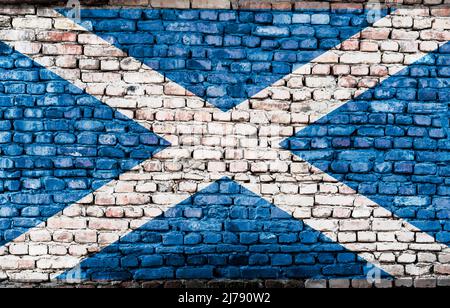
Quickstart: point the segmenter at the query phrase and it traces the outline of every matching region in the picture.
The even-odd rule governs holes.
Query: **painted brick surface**
[[[449,216],[450,202],[448,185],[449,145],[449,84],[450,80],[448,72],[450,64],[449,47],[447,43],[392,77],[299,132],[295,137],[284,142],[284,146],[340,181],[344,182],[358,192],[367,196],[396,215],[409,221],[415,226],[435,237],[439,241],[449,245]]]
[[[301,10],[296,13],[289,12],[188,10],[142,10],[136,9],[118,10],[83,10],[81,16],[87,28],[99,36],[188,90],[224,111],[229,110],[257,94],[283,77],[354,35],[369,25],[368,18],[369,10],[359,10],[326,12],[312,10]],[[381,8],[377,13],[378,19],[387,14]]]
[[[370,267],[354,253],[348,251],[325,236],[305,225],[300,221],[229,179],[221,179],[138,229],[84,262],[80,265],[81,273],[80,278],[90,281],[119,280],[192,279],[334,279],[341,278],[364,279]],[[57,278],[66,279],[73,273],[69,272]],[[384,273],[379,273],[385,278],[390,277]]]
[[[22,55],[15,52],[8,46],[1,42],[0,75],[0,106],[1,146],[2,156],[0,160],[1,172],[1,230],[0,243],[4,244],[15,239],[28,229],[33,227],[111,181],[170,144],[117,111],[86,94],[81,90]]]
[[[134,8],[104,7],[84,10],[79,24],[46,6],[0,6],[0,76],[1,220],[0,278],[5,284],[28,283],[51,285],[67,283],[110,284],[118,280],[129,286],[215,285],[219,279],[244,285],[270,286],[283,285],[314,287],[413,286],[448,286],[450,257],[448,242],[448,62],[449,18],[446,9],[435,5],[386,11],[387,15],[365,10],[363,5],[337,10],[337,4],[260,2],[246,10],[230,10],[237,7],[231,2],[166,1],[118,2],[110,5],[130,5]],[[378,271],[391,280],[368,281]]]

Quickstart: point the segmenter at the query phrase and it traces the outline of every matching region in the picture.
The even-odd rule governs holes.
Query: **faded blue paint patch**
[[[283,142],[282,146],[342,182],[426,232],[433,236],[439,241],[448,245],[450,241],[450,138],[449,133],[450,105],[450,42],[429,54],[393,77],[346,104],[299,132],[293,137]]]
[[[353,253],[318,232],[231,180],[224,178],[167,211],[98,253],[93,255],[81,263],[80,267],[62,274],[58,279],[117,280],[196,279],[277,279],[289,278],[293,279],[322,278],[364,278],[373,267]],[[380,271],[381,278],[390,276]]]
[[[4,245],[90,193],[167,147],[169,143],[119,112],[114,110],[21,54],[14,51],[5,44],[0,42],[0,245]]]
[[[81,24],[99,36],[188,90],[224,111],[228,111],[294,71],[298,67],[309,62],[370,25],[387,14],[387,10],[373,11],[352,9],[325,11],[317,10],[302,10],[294,12],[225,10],[117,9],[83,9],[81,13]],[[59,10],[67,15],[68,10]]]

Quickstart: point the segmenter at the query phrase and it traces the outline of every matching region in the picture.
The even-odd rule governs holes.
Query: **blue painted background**
[[[380,19],[387,14],[387,10],[371,11],[354,9],[329,11],[313,10],[301,10],[296,12],[215,10],[179,10],[165,9],[161,10],[123,9],[83,9],[81,13],[81,24],[102,38],[184,87],[188,90],[224,111],[231,109],[292,72],[298,67],[312,60],[370,25],[368,15],[376,12]],[[67,14],[66,9],[60,12]]]
[[[0,42],[0,245],[5,244],[75,202],[147,159],[168,145],[168,143],[142,126],[106,105],[20,54],[11,50],[6,44]]]
[[[449,133],[450,105],[450,43],[447,43],[381,84],[346,104],[299,132],[293,137],[283,142],[282,146],[293,151],[297,155],[384,207],[446,244],[450,244],[450,138]]]

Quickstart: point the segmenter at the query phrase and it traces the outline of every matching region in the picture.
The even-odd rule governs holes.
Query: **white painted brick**
[[[0,269],[3,270],[13,270],[18,268],[19,264],[20,258],[15,256],[9,255],[7,256],[1,256],[0,259]]]
[[[120,65],[119,61],[115,60],[102,60],[101,63],[101,70],[104,71],[114,71],[119,70],[120,66]]]
[[[175,205],[179,203],[188,198],[190,198],[188,194],[177,195],[179,194],[156,194],[152,196],[152,202],[156,204],[165,205]]]
[[[334,87],[336,84],[336,79],[333,77],[306,77],[305,81],[305,85],[308,87],[316,88],[329,87]]]
[[[98,243],[102,245],[109,245],[118,241],[119,240],[119,236],[117,233],[113,233],[107,232],[105,233],[100,233],[98,237]]]
[[[333,209],[333,217],[338,218],[350,218],[352,213],[352,210],[349,208],[338,207]]]
[[[163,211],[161,209],[157,208],[148,208],[144,209],[144,215],[147,217],[158,217],[162,215],[163,213]]]
[[[5,41],[33,41],[35,38],[35,34],[33,30],[26,30],[10,29],[6,30],[2,29],[0,31],[0,40]]]
[[[96,230],[116,230],[118,231],[127,229],[129,225],[128,221],[123,220],[119,219],[109,219],[95,218],[91,218],[89,221],[89,228]]]
[[[82,229],[86,227],[86,222],[84,219],[80,218],[76,218],[56,217],[51,217],[47,222],[47,226],[51,229]]]
[[[13,255],[24,255],[28,254],[28,248],[29,248],[27,244],[18,243],[14,243],[9,246],[9,252]]]
[[[396,256],[392,253],[382,253],[379,258],[379,261],[384,262],[391,262],[389,263],[395,262],[396,258]]]
[[[47,242],[51,241],[51,235],[49,231],[47,230],[35,230],[37,231],[33,231],[29,234],[31,241],[36,242]]]
[[[362,232],[358,232],[358,241],[361,242],[376,242],[377,238],[377,234],[374,232],[364,231],[360,231]]]
[[[398,241],[403,242],[414,242],[415,238],[414,233],[410,232],[396,232],[396,237]]]
[[[193,158],[196,160],[219,160],[223,157],[223,153],[221,151],[213,150],[195,150],[193,154]]]
[[[408,245],[406,244],[392,243],[379,243],[376,245],[378,251],[405,251],[408,247]]]
[[[312,219],[307,219],[303,221],[311,227],[319,231],[337,231],[339,227],[339,223],[337,220],[325,219],[316,219],[310,220]]]
[[[326,207],[315,207],[312,209],[313,217],[322,218],[326,218],[331,217],[333,212],[332,208]]]
[[[380,63],[381,61],[381,54],[377,53],[352,52],[345,52],[340,58],[341,63],[350,64],[373,64]]]
[[[325,280],[307,280],[305,283],[305,287],[308,288],[316,289],[321,288],[327,288],[327,281]]]
[[[78,243],[86,244],[87,243],[95,243],[97,240],[97,232],[93,230],[80,230],[82,231],[77,231],[74,233],[75,237],[75,241]]]
[[[43,258],[38,260],[37,263],[37,268],[44,269],[54,269],[59,270],[70,269],[74,267],[79,263],[79,259],[74,257],[64,256],[66,257],[50,258]]]
[[[418,254],[418,262],[425,263],[432,263],[436,262],[437,259],[435,254],[431,253],[427,253],[423,252]]]
[[[341,243],[349,243],[356,242],[357,240],[357,234],[354,232],[341,232],[339,233],[338,234],[338,242]]]
[[[315,198],[315,203],[321,205],[332,205],[349,206],[353,205],[353,203],[355,199],[355,197],[351,196],[329,195],[316,195]]]
[[[405,266],[405,270],[407,274],[414,276],[419,276],[428,275],[431,271],[432,266],[430,265],[422,265],[408,264]]]
[[[9,274],[10,279],[14,281],[21,282],[44,282],[49,280],[49,275],[48,273],[44,273],[31,271],[20,271],[22,272],[18,272]]]
[[[44,245],[40,245],[31,244],[29,247],[28,254],[32,256],[40,256],[48,254],[48,246]]]
[[[53,246],[49,246],[49,254],[53,256],[65,256],[68,252],[67,248],[63,246],[57,245],[51,245]]]
[[[73,233],[69,231],[55,231],[53,234],[53,240],[56,242],[68,243],[72,242],[73,238]]]
[[[379,232],[378,231],[377,236],[378,241],[383,242],[396,242],[396,238],[394,233],[390,232]]]
[[[329,281],[329,286],[330,288],[334,288],[341,289],[350,288],[350,280],[346,279],[333,279]]]
[[[354,209],[353,209],[352,213],[352,217],[355,218],[367,218],[371,217],[372,213],[372,210],[369,208],[363,208],[359,207]]]
[[[364,220],[359,220],[353,219],[351,220],[344,220],[340,221],[340,225],[339,230],[342,231],[365,231],[370,229],[370,221]]]
[[[142,72],[132,72],[128,73],[128,72],[123,74],[123,80],[128,83],[135,83],[139,84],[152,83],[160,83],[164,82],[164,77],[158,73],[153,71],[144,71]]]
[[[313,197],[297,195],[277,195],[279,196],[275,196],[274,201],[276,205],[280,205],[301,206],[305,206],[310,207],[308,206],[313,206],[314,202],[314,198]]]
[[[73,245],[69,247],[69,254],[73,256],[85,256],[87,253],[87,248],[82,246],[77,245]],[[99,243],[100,244],[101,244],[100,240]]]
[[[372,230],[377,231],[398,231],[400,230],[402,226],[402,222],[401,221],[385,220],[386,221],[374,220],[372,226]]]

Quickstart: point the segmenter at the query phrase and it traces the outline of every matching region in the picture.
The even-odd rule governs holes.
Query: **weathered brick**
[[[48,18],[41,18],[35,17],[31,18],[25,17],[16,17],[18,18],[13,18],[12,22],[12,26],[15,28],[22,29],[50,29],[52,26],[52,19]]]

